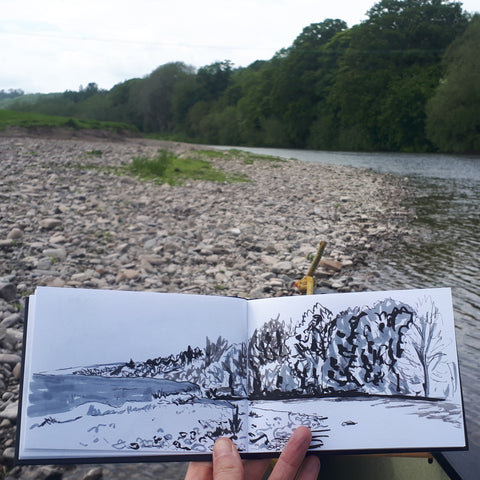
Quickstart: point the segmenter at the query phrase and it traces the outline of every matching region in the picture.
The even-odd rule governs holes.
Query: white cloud
[[[0,0],[0,60],[2,67],[0,74],[0,89],[21,88],[28,92],[62,91],[95,82],[102,88],[111,88],[114,84],[130,78],[146,75],[158,66],[170,61],[183,61],[198,67],[220,60],[229,59],[237,66],[245,66],[258,59],[270,59],[279,49],[290,46],[305,26],[331,18],[341,18],[351,26],[365,19],[364,13],[375,4],[375,0],[338,0],[334,2],[321,0],[244,0],[240,2],[229,2],[225,0],[175,0],[80,0],[44,0]]]

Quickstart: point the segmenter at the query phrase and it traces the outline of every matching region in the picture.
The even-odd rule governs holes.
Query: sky
[[[94,81],[100,88],[109,89],[116,84],[132,78],[146,76],[159,66],[172,61],[181,61],[198,68],[218,61],[229,60],[237,67],[247,66],[256,60],[268,60],[280,49],[289,47],[306,26],[331,18],[344,20],[350,28],[366,19],[366,12],[377,2],[373,0],[245,0],[238,1],[216,0],[20,0],[0,0],[0,90],[21,89],[28,93],[46,93],[76,90]],[[462,7],[469,12],[480,11],[480,0],[465,0]]]

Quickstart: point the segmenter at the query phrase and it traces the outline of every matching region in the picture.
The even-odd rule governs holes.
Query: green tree
[[[229,84],[231,74],[233,65],[231,61],[227,60],[221,62],[217,62],[200,68],[197,73],[197,81],[204,91],[203,100],[215,100],[219,98],[221,94],[225,91]]]
[[[171,102],[172,119],[175,131],[178,132],[193,136],[193,131],[189,128],[188,117],[189,112],[195,104],[203,99],[202,90],[197,80],[196,74],[193,71],[179,80],[176,84],[172,95]]]
[[[350,30],[350,45],[341,60],[339,71],[332,89],[330,101],[337,107],[339,120],[339,144],[347,149],[376,150],[410,150],[426,144],[424,110],[428,99],[432,94],[436,79],[431,75],[440,75],[440,70],[434,70],[439,65],[442,54],[454,38],[465,29],[468,19],[462,11],[460,3],[440,0],[381,0],[368,13],[369,19]],[[400,106],[401,120],[391,127],[384,124],[396,115]],[[411,81],[407,72],[413,65],[429,71],[425,74],[413,69],[409,71],[415,75],[415,82]],[[402,97],[407,91],[403,84],[415,85],[414,92]],[[390,128],[402,129],[394,135],[385,132]]]
[[[316,104],[323,99],[317,94],[322,92],[317,87],[319,77],[318,72],[324,69],[329,62],[327,44],[339,33],[347,30],[347,24],[339,19],[327,19],[322,22],[308,25],[295,40],[290,48],[280,52],[277,56],[276,74],[272,83],[273,117],[279,119],[283,127],[283,136],[289,145],[301,148],[306,146],[310,127],[316,116]]]
[[[143,80],[138,78],[134,78],[118,84],[113,87],[109,92],[107,97],[108,103],[105,112],[107,116],[105,120],[119,121],[129,123],[135,125],[138,129],[142,129],[143,125],[143,119],[140,111],[138,107],[138,98],[140,94]]]
[[[172,62],[161,66],[151,73],[147,78],[143,80],[141,90],[138,94],[138,104],[139,112],[142,118],[142,130],[146,132],[165,132],[172,131],[174,127],[173,123],[172,100],[175,89],[178,83],[187,76],[192,73],[193,69],[182,62]]]
[[[351,29],[339,32],[320,49],[318,53],[318,67],[314,74],[315,78],[314,89],[316,101],[314,112],[314,118],[309,127],[309,130],[306,147],[316,149],[327,149],[331,150],[341,148],[338,138],[339,134],[339,105],[335,98],[331,93],[339,72],[339,66],[342,59],[351,42]]]
[[[445,54],[444,61],[445,73],[427,107],[427,135],[439,150],[453,152],[480,152],[480,58],[478,54],[478,47],[480,43],[480,16],[476,15],[471,21],[465,32],[453,43]]]

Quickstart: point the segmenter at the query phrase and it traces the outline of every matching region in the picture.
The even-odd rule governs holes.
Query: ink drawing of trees
[[[303,314],[302,319],[297,325],[293,336],[288,339],[287,343],[290,347],[291,355],[289,361],[291,365],[294,375],[300,379],[300,389],[308,394],[322,394],[324,390],[322,371],[323,364],[327,359],[330,345],[332,340],[336,325],[332,312],[317,302],[312,308],[308,310]]]

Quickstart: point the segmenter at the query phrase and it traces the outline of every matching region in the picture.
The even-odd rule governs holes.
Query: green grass
[[[87,120],[68,117],[44,115],[44,114],[21,112],[0,109],[0,130],[4,130],[8,127],[37,128],[64,128],[76,130],[88,129],[114,131],[116,132],[121,130],[136,131],[135,127],[126,123],[116,122],[111,122],[92,120]]]
[[[188,136],[188,135],[180,133],[170,133],[162,132],[164,133],[156,132],[154,133],[142,133],[142,137],[157,140],[178,142],[194,144],[200,144],[202,143],[200,139]]]
[[[90,158],[98,157],[102,157],[103,153],[101,150],[92,150],[91,151],[87,151],[86,150],[85,155]]]
[[[288,161],[276,156],[256,154],[238,149],[230,149],[228,150],[198,150],[194,153],[201,158],[215,158],[238,159],[242,160],[244,164],[254,164],[255,161],[267,161],[275,163],[280,163]]]
[[[217,182],[243,182],[248,181],[246,177],[238,175],[231,175],[213,167],[210,162],[197,158],[183,158],[179,157],[167,150],[161,150],[157,156],[153,158],[143,157],[135,157],[130,164],[125,167],[126,171],[143,179],[155,181],[159,183],[168,183],[172,185],[183,184],[187,179],[212,181]]]

